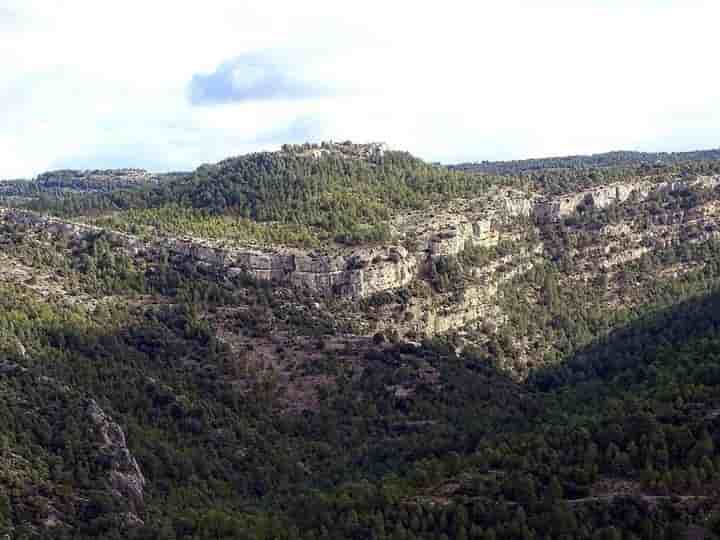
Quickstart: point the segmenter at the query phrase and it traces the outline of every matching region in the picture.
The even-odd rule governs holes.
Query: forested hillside
[[[277,153],[250,154],[159,181],[97,189],[76,185],[5,197],[0,214],[0,534],[14,539],[393,539],[635,539],[720,538],[720,177],[720,162],[706,152],[645,164],[646,156],[609,156],[556,170],[480,173],[434,167],[404,153],[347,144],[288,147]]]
[[[380,224],[388,220],[395,211],[427,208],[431,204],[449,201],[454,198],[475,196],[487,191],[491,181],[429,165],[403,152],[389,152],[378,162],[330,156],[318,159],[292,153],[261,153],[227,159],[215,165],[200,166],[194,174],[176,181],[127,190],[123,186],[109,193],[53,194],[46,193],[24,205],[31,209],[47,211],[63,216],[132,210],[137,213],[127,219],[132,224],[137,217],[141,222],[166,222],[166,208],[183,207],[190,229],[217,215],[266,223],[284,224],[289,234],[300,234],[312,239],[338,239],[349,243],[389,240],[389,231]],[[121,215],[116,222],[124,221]]]
[[[457,357],[438,341],[421,346],[369,344],[358,350],[322,350],[317,361],[302,361],[309,353],[293,348],[280,354],[326,380],[316,407],[297,415],[281,406],[282,383],[261,371],[249,374],[251,385],[239,388],[231,354],[198,314],[232,300],[181,301],[177,306],[149,304],[138,310],[97,309],[92,315],[79,308],[48,309],[17,290],[5,288],[2,319],[3,340],[7,345],[2,376],[5,477],[4,522],[20,539],[34,530],[23,525],[54,514],[61,523],[39,534],[51,538],[131,537],[140,538],[354,538],[368,535],[410,538],[508,538],[550,535],[586,538],[632,531],[639,538],[676,538],[689,522],[709,527],[719,490],[720,385],[717,292],[644,317],[520,384],[499,373],[491,361],[468,350]],[[89,395],[126,430],[129,448],[146,478],[143,506],[135,510],[145,523],[127,526],[133,499],[114,496],[106,476],[111,463],[99,461],[73,420]],[[274,311],[262,302],[238,324],[251,331]],[[245,291],[255,303],[268,292],[252,286]],[[202,280],[185,284],[202,291]],[[331,339],[324,331],[317,339],[319,344]]]

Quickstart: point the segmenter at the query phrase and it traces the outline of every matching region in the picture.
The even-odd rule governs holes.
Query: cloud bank
[[[17,22],[17,17],[15,13],[4,7],[0,7],[0,29],[9,29],[15,26]]]
[[[431,4],[367,0],[360,10],[329,0],[301,3],[284,0],[207,0],[204,4],[134,0],[116,3],[77,0],[62,3],[43,0],[4,0],[0,10],[2,74],[0,81],[0,178],[35,175],[57,164],[94,167],[146,165],[154,169],[188,169],[232,155],[279,147],[282,143],[324,139],[382,140],[432,161],[506,159],[627,149],[668,151],[720,146],[720,71],[715,70],[720,3],[715,0],[640,0],[631,3],[614,0],[491,0],[473,3],[460,0]]]
[[[288,65],[280,59],[278,54],[272,55],[266,52],[256,52],[243,55],[221,64],[210,74],[194,74],[189,85],[190,102],[194,105],[216,105],[266,100],[291,100],[317,98],[330,93],[329,88],[324,88],[318,83],[313,83],[305,80]]]

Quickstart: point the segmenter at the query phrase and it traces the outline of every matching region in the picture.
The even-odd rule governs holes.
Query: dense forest
[[[221,270],[166,251],[153,256],[125,249],[105,231],[75,236],[58,231],[40,234],[28,224],[0,221],[0,534],[14,539],[354,539],[478,539],[483,540],[720,538],[720,244],[712,221],[718,190],[699,187],[673,190],[600,208],[582,203],[573,214],[546,224],[526,220],[495,224],[502,240],[490,247],[467,246],[456,256],[437,255],[408,286],[349,301]],[[661,164],[628,163],[632,156],[605,156],[611,163],[518,174],[466,172],[428,165],[404,153],[388,152],[375,161],[306,157],[295,152],[237,157],[165,181],[107,190],[49,190],[26,200],[4,201],[146,236],[190,233],[208,238],[317,246],[329,239],[346,243],[383,241],[391,233],[384,224],[398,212],[429,209],[459,198],[472,198],[498,188],[533,188],[549,194],[636,176],[660,178],[717,173],[719,165],[704,153]],[[399,324],[411,321],[407,305],[420,294],[449,301],[448,312],[459,308],[469,290],[496,287],[494,321],[478,320],[455,330],[405,341],[391,329],[363,334],[357,331],[357,317],[383,317],[381,308],[390,306]],[[640,256],[608,263],[637,236],[642,238]],[[523,272],[511,257],[522,252],[531,263]],[[505,281],[481,281],[506,274]]]
[[[324,393],[318,409],[296,416],[277,409],[271,379],[240,393],[223,375],[228,353],[198,317],[194,303],[136,311],[110,310],[90,316],[81,310],[40,305],[17,290],[3,289],[2,327],[6,361],[0,380],[3,387],[3,456],[33,456],[35,475],[0,479],[17,486],[4,494],[4,527],[19,525],[40,510],[32,505],[49,499],[66,524],[51,531],[50,538],[134,537],[139,538],[442,538],[616,538],[623,531],[638,538],[674,538],[692,522],[714,527],[710,513],[719,493],[720,398],[718,293],[643,317],[520,385],[498,371],[488,359],[469,350],[458,357],[440,341],[419,346],[379,344],[363,354],[365,367],[360,374],[337,372],[345,364],[330,350],[318,368],[338,377]],[[103,466],[75,421],[86,394],[94,396],[127,430],[128,442],[148,480],[143,524],[123,533],[122,504],[100,490]],[[398,397],[390,390],[398,384],[414,386],[411,396]],[[43,533],[19,527],[14,536],[21,538]],[[592,491],[602,480],[608,484],[609,493]],[[438,378],[428,381],[427,370],[435,370]]]
[[[119,188],[110,192],[91,192],[58,194],[45,192],[22,205],[34,210],[45,211],[62,216],[95,215],[122,212],[114,216],[113,224],[131,226],[138,217],[140,225],[147,222],[165,224],[164,216],[175,214],[164,210],[169,206],[186,208],[190,230],[205,226],[203,222],[215,216],[225,216],[236,220],[249,219],[262,224],[280,223],[292,241],[294,235],[310,243],[328,239],[350,244],[388,240],[390,232],[382,225],[398,210],[420,209],[456,198],[474,196],[487,192],[491,180],[432,166],[403,152],[388,152],[379,163],[330,156],[317,159],[294,154],[261,153],[227,159],[215,165],[200,166],[193,175],[153,185],[145,185],[130,189]],[[262,227],[243,227],[244,233],[261,241],[266,232]],[[121,213],[130,209],[136,213],[127,215]]]

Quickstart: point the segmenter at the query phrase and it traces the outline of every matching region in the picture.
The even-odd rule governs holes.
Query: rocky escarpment
[[[414,281],[406,293],[381,295],[376,299],[372,298],[363,302],[364,317],[358,330],[367,335],[378,333],[396,333],[401,337],[409,339],[419,339],[443,334],[464,328],[477,321],[487,321],[496,326],[502,324],[506,317],[497,306],[501,287],[518,275],[529,271],[542,255],[543,245],[538,243],[530,247],[519,248],[517,252],[500,257],[480,267],[464,268],[462,280],[452,291],[440,292],[432,289],[431,285],[421,280]]]
[[[716,200],[711,200],[688,209],[678,209],[647,216],[641,219],[627,218],[592,231],[588,231],[581,225],[567,227],[565,233],[572,243],[582,235],[583,239],[580,246],[568,249],[565,254],[568,259],[572,260],[574,271],[572,278],[576,280],[587,280],[597,276],[599,270],[603,272],[636,260],[655,251],[665,250],[673,246],[697,244],[720,237],[720,206]]]
[[[539,198],[526,205],[518,205],[514,210],[520,213],[530,212],[534,219],[541,222],[552,222],[568,216],[576,212],[579,208],[586,207],[605,208],[613,204],[621,204],[633,198],[639,201],[646,199],[650,194],[657,192],[666,192],[697,187],[708,189],[713,189],[720,184],[720,176],[701,176],[693,179],[680,179],[662,182],[654,182],[647,180],[642,180],[634,182],[619,182],[604,186],[552,198]]]
[[[528,271],[537,261],[554,256],[540,243],[530,248],[513,248],[512,254],[482,264],[477,268],[466,269],[465,285],[461,290],[444,293],[420,288],[406,297],[397,297],[385,304],[368,307],[369,326],[364,331],[396,332],[410,339],[431,336],[465,328],[474,321],[489,321],[494,326],[502,325],[505,315],[497,308],[501,286],[520,273]],[[570,246],[565,252],[576,267],[573,273],[580,279],[594,279],[598,274],[637,260],[653,250],[666,248],[675,242],[700,242],[717,236],[717,204],[712,201],[692,209],[659,214],[654,217],[633,218],[595,230],[587,230],[583,225],[565,226],[562,234],[583,236],[576,241],[585,246],[579,249]],[[579,205],[606,208],[613,204],[631,204],[638,210],[654,194],[662,195],[694,188],[713,189],[720,183],[719,177],[701,177],[697,179],[658,183],[643,180],[635,183],[619,183],[552,199],[531,198],[508,193],[506,197],[495,200],[494,221],[489,222],[485,232],[499,236],[505,241],[513,242],[513,227],[501,229],[497,225],[512,215],[533,218],[540,227],[534,228],[544,239],[543,224],[550,224],[552,229],[559,226],[554,223],[577,212]],[[454,255],[459,252],[458,246],[469,244],[456,242],[454,238],[446,245],[451,248],[442,254]],[[452,229],[462,231],[472,228],[466,225]],[[435,233],[428,238],[442,238],[441,234]]]
[[[520,217],[528,217],[539,223],[552,223],[569,216],[584,208],[591,207],[603,209],[613,204],[622,204],[633,200],[639,202],[648,198],[650,194],[695,188],[712,189],[720,185],[720,176],[700,176],[693,178],[680,178],[669,181],[654,181],[650,179],[641,179],[624,182],[617,182],[577,192],[550,197],[546,197],[533,193],[527,193],[516,191],[509,191],[491,201],[493,219],[510,219]]]
[[[90,234],[103,234],[135,255],[142,254],[157,258],[164,252],[178,258],[185,258],[231,276],[247,274],[255,278],[307,289],[316,294],[350,298],[364,298],[377,293],[406,286],[424,272],[429,262],[438,258],[456,256],[469,246],[492,247],[499,241],[499,225],[523,216],[541,223],[555,222],[574,213],[581,207],[605,208],[611,204],[645,200],[652,193],[685,189],[694,187],[713,188],[720,184],[720,176],[657,182],[643,179],[633,182],[616,183],[576,193],[550,198],[508,192],[489,199],[467,201],[454,210],[435,213],[418,212],[404,216],[392,223],[403,245],[364,247],[327,253],[277,247],[260,248],[256,246],[229,247],[203,239],[187,237],[179,238],[154,238],[146,242],[131,235],[18,210],[2,209],[0,213],[7,221],[28,225],[50,232],[80,237]]]
[[[146,481],[138,463],[128,447],[123,429],[96,402],[59,379],[45,375],[29,356],[22,344],[18,343],[17,361],[0,360],[0,395],[5,413],[11,412],[17,420],[4,426],[3,442],[0,446],[0,494],[5,495],[13,512],[11,522],[25,530],[44,530],[42,538],[67,537],[59,531],[71,531],[79,519],[92,515],[130,527],[143,523],[139,515],[143,512]],[[65,473],[76,465],[82,468],[82,475]],[[7,523],[0,519],[0,530],[8,531],[1,526]],[[17,529],[18,538],[26,536]],[[0,515],[4,519],[12,516]]]
[[[426,255],[432,259],[457,255],[469,246],[479,246],[490,247],[496,245],[499,239],[495,216],[478,201],[470,200],[443,210],[419,211],[412,212],[399,216],[392,222],[392,226],[402,241],[412,252]]]
[[[358,298],[370,295],[376,292],[405,285],[417,274],[418,259],[401,246],[357,249],[342,255],[331,255],[287,249],[268,250],[223,248],[211,246],[191,239],[165,239],[154,244],[153,249],[163,249],[175,254],[184,256],[200,263],[221,269],[229,275],[247,274],[257,279],[278,282],[310,290],[320,294]]]
[[[146,480],[136,460],[127,447],[125,435],[120,425],[113,421],[111,417],[104,412],[92,398],[85,401],[85,412],[90,421],[91,437],[96,441],[98,461],[102,463],[108,472],[108,481],[114,495],[126,501],[132,512],[138,512],[142,507]]]
[[[156,238],[146,241],[131,235],[86,224],[74,223],[26,211],[11,209],[0,209],[0,216],[8,222],[27,226],[52,234],[59,234],[80,238],[90,235],[104,235],[111,241],[121,246],[133,256],[142,255],[158,258],[164,251],[176,257],[187,258],[198,264],[214,268],[231,276],[247,274],[257,279],[272,281],[307,289],[318,294],[355,298],[363,298],[382,291],[405,286],[416,277],[429,257],[455,255],[469,244],[490,244],[497,241],[489,221],[469,221],[461,216],[444,220],[426,230],[418,251],[411,251],[402,246],[363,247],[336,254],[326,254],[286,248],[262,249],[253,247],[239,248],[221,246],[205,240],[190,238]]]
[[[461,214],[437,213],[420,228],[414,229],[416,248],[412,251],[404,246],[366,247],[347,251],[341,254],[322,254],[289,249],[264,250],[247,248],[229,248],[190,238],[160,238],[144,241],[134,236],[85,224],[69,222],[29,212],[7,209],[0,212],[8,222],[23,224],[43,233],[68,236],[80,240],[102,234],[116,249],[121,248],[132,256],[156,261],[166,254],[171,256],[167,259],[181,267],[189,262],[229,276],[251,275],[255,278],[284,284],[326,295],[351,299],[369,298],[376,294],[408,286],[414,282],[422,282],[432,261],[456,256],[469,246],[489,247],[497,244],[499,234],[491,221]],[[483,317],[497,319],[493,309],[497,285],[488,275],[496,273],[496,265],[491,264],[481,271],[473,271],[472,282],[461,296],[452,299],[440,294],[433,301],[431,292],[408,307],[401,329],[405,336],[429,336],[459,328],[468,322]],[[389,315],[377,327],[364,331],[373,333],[396,321],[396,317]]]

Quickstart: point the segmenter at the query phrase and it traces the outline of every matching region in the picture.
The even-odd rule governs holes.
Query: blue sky
[[[51,168],[140,166],[155,170],[177,170],[260,149],[274,149],[286,142],[331,140],[381,140],[429,160],[452,161],[519,158],[628,149],[668,151],[720,147],[720,71],[717,66],[720,2],[695,0],[559,0],[447,1],[441,3],[367,0],[356,4],[325,0],[311,2],[222,0],[201,2],[53,0],[0,0],[0,178],[29,177]]]

